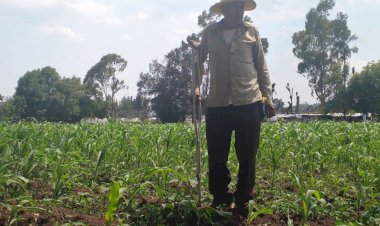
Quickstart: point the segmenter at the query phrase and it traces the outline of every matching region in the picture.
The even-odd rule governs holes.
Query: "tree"
[[[81,117],[82,118],[95,117],[99,118],[103,118],[106,114],[105,107],[106,105],[101,96],[94,94],[94,92],[90,90],[88,90],[88,86],[87,88],[84,88],[84,93],[82,97],[80,99]]]
[[[55,121],[75,122],[80,120],[80,110],[79,101],[82,95],[83,88],[80,79],[75,77],[71,78],[62,78],[53,67],[46,67],[44,68],[35,70],[28,72],[19,79],[14,98],[14,103],[16,108],[19,113],[20,118],[25,118],[32,117],[41,121]]]
[[[365,66],[361,73],[357,73],[352,76],[348,83],[348,95],[352,108],[357,111],[361,112],[365,114],[370,113],[380,113],[380,61],[376,62],[376,63],[372,62]]]
[[[123,97],[118,104],[118,116],[126,117],[134,111],[134,101],[133,97]]]
[[[143,121],[149,118],[149,106],[147,105],[148,101],[143,99],[139,93],[135,98],[130,96],[128,97],[123,97],[118,103],[117,109],[118,113],[118,117],[119,116],[127,118],[138,118]]]
[[[16,107],[21,117],[21,118],[25,118],[32,117],[40,120],[55,121],[54,115],[51,111],[54,104],[52,104],[57,96],[57,85],[60,79],[59,75],[54,68],[48,67],[43,68],[35,70],[28,72],[22,77],[18,81],[18,85],[16,89],[15,98]]]
[[[19,119],[18,118],[18,116],[16,108],[14,104],[14,99],[12,98],[5,98],[3,95],[0,101],[0,121],[15,120]]]
[[[344,74],[342,70],[342,64],[340,63],[336,63],[332,65],[331,65],[329,70],[329,74],[330,76],[328,78],[327,83],[331,84],[331,97],[327,102],[325,106],[324,105],[325,112],[342,112],[345,114],[347,111],[348,104],[347,103],[347,96],[346,88],[344,80]]]
[[[151,63],[149,73],[141,73],[139,82],[138,83],[138,88],[139,96],[151,100],[151,108],[157,115],[162,122],[173,122],[184,121],[186,116],[188,113],[189,100],[191,99],[190,84],[191,86],[191,55],[190,48],[186,43],[182,42],[181,46],[169,52],[165,57],[164,61],[161,63],[155,60]]]
[[[347,28],[347,15],[339,12],[335,20],[329,20],[329,12],[335,5],[334,0],[321,0],[316,8],[311,9],[306,16],[305,30],[300,31],[293,34],[292,41],[294,45],[293,52],[295,56],[301,60],[298,66],[298,72],[306,76],[309,81],[309,85],[312,89],[312,95],[315,94],[324,108],[326,102],[334,96],[334,88],[337,88],[335,79],[331,78],[337,75],[337,68],[334,69],[330,68],[334,65],[339,65],[338,75],[343,78],[343,84],[347,77],[347,68],[349,68],[347,61],[351,56],[351,53],[358,52],[356,47],[351,48],[349,44],[357,39],[356,35],[351,35],[351,31]]]
[[[274,106],[276,110],[276,112],[281,113],[285,112],[284,111],[284,106],[285,104],[282,99],[274,98],[274,95],[277,94],[276,89],[276,83],[272,83],[272,101]]]
[[[123,88],[125,87],[123,80],[119,80],[116,76],[116,72],[123,72],[127,65],[127,61],[120,56],[116,54],[109,54],[102,57],[99,62],[94,65],[87,73],[84,80],[84,85],[89,89],[94,97],[97,96],[96,91],[101,93],[102,97],[105,102],[105,111],[108,118],[110,115],[110,109],[114,117],[116,116],[115,107],[115,94]],[[111,102],[111,110],[109,104],[109,99]]]
[[[297,91],[296,94],[296,108],[295,113],[298,114],[299,112],[300,101],[300,97]]]
[[[274,98],[273,100],[273,104],[276,110],[276,112],[280,113],[284,113],[284,106],[285,104],[282,99]]]
[[[4,98],[5,97],[0,94],[0,103],[3,102]]]
[[[72,122],[76,122],[80,121],[81,117],[81,112],[80,101],[84,93],[84,87],[82,86],[80,78],[74,76],[71,78],[62,78],[57,85],[57,89],[59,97],[55,100],[58,102],[52,104],[56,107],[55,116],[58,121]]]

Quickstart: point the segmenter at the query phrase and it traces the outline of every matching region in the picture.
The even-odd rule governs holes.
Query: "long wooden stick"
[[[192,82],[193,104],[193,121],[195,130],[196,140],[196,161],[197,165],[196,172],[197,183],[198,199],[198,204],[197,202],[198,207],[202,207],[201,198],[201,131],[202,115],[201,102],[195,94],[195,90],[198,89],[199,91],[199,96],[201,96],[200,87],[201,82],[200,69],[200,63],[198,49],[193,47],[192,52]]]

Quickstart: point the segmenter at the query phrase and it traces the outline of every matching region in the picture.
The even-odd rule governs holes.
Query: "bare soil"
[[[26,212],[21,215],[24,220],[19,225],[38,225],[54,226],[56,222],[64,223],[77,222],[81,222],[87,225],[105,225],[104,217],[100,216],[95,216],[79,213],[73,210],[68,209],[64,208],[55,208],[49,211],[37,213],[30,212]]]
[[[42,212],[26,211],[22,211],[20,215],[22,219],[16,223],[21,226],[32,225],[40,226],[41,225],[54,226],[57,222],[62,224],[80,222],[90,226],[105,225],[105,221],[104,216],[96,216],[80,210],[75,210],[62,207],[55,207],[39,206],[47,210]],[[236,209],[226,210],[232,212],[232,217],[229,219],[222,219],[217,217],[213,218],[214,222],[218,222],[222,225],[236,226],[259,225],[266,225],[287,226],[288,216],[283,213],[275,213],[271,215],[259,215],[254,221],[249,224],[246,223],[246,218]],[[41,181],[31,181],[29,184],[29,189],[34,200],[37,200],[51,198],[53,189],[49,184]],[[148,205],[152,205],[161,207],[165,205],[168,201],[152,196],[137,196],[136,198],[139,208]],[[329,226],[335,225],[335,221],[327,218],[323,218],[319,219],[314,219],[304,222],[311,226]],[[0,226],[5,226],[11,213],[4,207],[0,206]],[[77,187],[70,192],[75,193],[87,193],[92,196],[101,195],[85,187]],[[290,216],[293,221],[294,225],[303,225],[302,216],[298,215]],[[104,209],[105,207],[98,206],[93,208],[99,208]],[[190,225],[196,222],[188,222]],[[166,225],[171,225],[168,221]]]

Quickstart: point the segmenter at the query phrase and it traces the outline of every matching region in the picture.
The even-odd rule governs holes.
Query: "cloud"
[[[80,14],[81,15],[95,19],[99,22],[112,24],[119,25],[123,24],[123,20],[114,13],[114,11],[113,7],[97,2],[93,0],[60,0],[62,5]]]
[[[128,40],[127,41],[133,40],[133,37],[132,36],[128,34],[125,34],[120,37],[124,40]]]
[[[73,31],[70,27],[65,26],[61,25],[57,25],[53,26],[46,26],[41,28],[41,31],[46,34],[52,36],[54,36],[62,38],[73,41],[79,41],[83,40],[82,35]]]
[[[297,1],[287,0],[289,1],[278,1],[271,5],[270,9],[264,12],[262,10],[257,12],[258,17],[263,20],[266,21],[276,21],[297,20],[305,17],[305,5]]]
[[[87,17],[91,19],[95,19],[97,22],[118,25],[124,24],[123,19],[116,15],[113,7],[99,2],[95,0],[0,0],[0,5],[2,3],[6,5],[17,7],[31,8],[52,7],[69,10],[74,12],[82,16]]]
[[[175,28],[174,31],[177,35],[185,36],[190,34],[190,33],[187,29],[181,28]]]
[[[189,13],[186,17],[186,19],[192,22],[197,22],[198,20],[199,13],[197,12],[191,12],[193,13]]]
[[[10,5],[18,7],[49,7],[54,5],[58,3],[60,1],[58,0],[0,0],[0,4]]]
[[[345,0],[349,5],[354,6],[361,4],[377,5],[380,5],[380,1],[378,0]]]
[[[148,19],[148,14],[144,12],[138,12],[137,16],[136,17],[138,20],[143,21],[147,19]]]
[[[350,61],[351,67],[355,67],[355,70],[358,72],[362,70],[369,62],[365,60],[358,58],[357,56],[353,56]]]

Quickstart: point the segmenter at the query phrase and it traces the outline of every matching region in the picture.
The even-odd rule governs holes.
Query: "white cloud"
[[[355,70],[358,72],[360,72],[363,68],[365,66],[369,63],[368,61],[358,58],[357,56],[353,56],[350,61],[351,67],[355,67]]]
[[[270,10],[265,12],[261,10],[261,11],[256,12],[259,18],[265,21],[276,21],[293,20],[297,20],[305,17],[305,5],[300,3],[299,1],[278,1],[271,5]]]
[[[279,34],[284,38],[288,38],[290,39],[293,35],[296,32],[300,30],[300,28],[296,26],[290,26],[285,25],[281,26],[281,29],[279,29]]]
[[[82,35],[73,31],[70,27],[65,26],[61,25],[56,25],[54,26],[46,26],[41,28],[41,31],[46,34],[63,38],[69,40],[75,41],[79,41],[83,40]]]
[[[178,35],[180,35],[185,36],[190,34],[190,33],[187,29],[181,28],[178,28],[174,29],[174,32]]]
[[[0,4],[2,3],[7,5],[11,5],[19,7],[49,7],[54,5],[58,3],[60,1],[58,0],[0,0]]]
[[[147,19],[148,19],[148,14],[144,12],[138,12],[137,16],[136,17],[138,20],[143,21]]]
[[[132,36],[128,34],[125,34],[120,37],[124,40],[128,40],[127,41],[133,40],[133,37]]]
[[[0,3],[17,7],[27,7],[31,8],[50,7],[65,8],[69,10],[77,13],[82,16],[89,17],[89,18],[101,23],[106,23],[111,24],[120,25],[124,23],[122,19],[114,13],[114,8],[108,5],[98,2],[95,0],[0,0]]]
[[[198,19],[199,13],[197,12],[191,12],[193,13],[189,13],[186,17],[186,19],[193,23],[197,21],[198,21]]]
[[[344,0],[351,6],[355,6],[359,4],[363,4],[376,5],[380,5],[380,1],[378,0]]]
[[[61,0],[61,4],[73,10],[82,15],[92,18],[96,19],[96,21],[101,22],[112,24],[120,25],[123,24],[123,20],[115,14],[113,8],[110,6],[97,2],[93,0]]]

